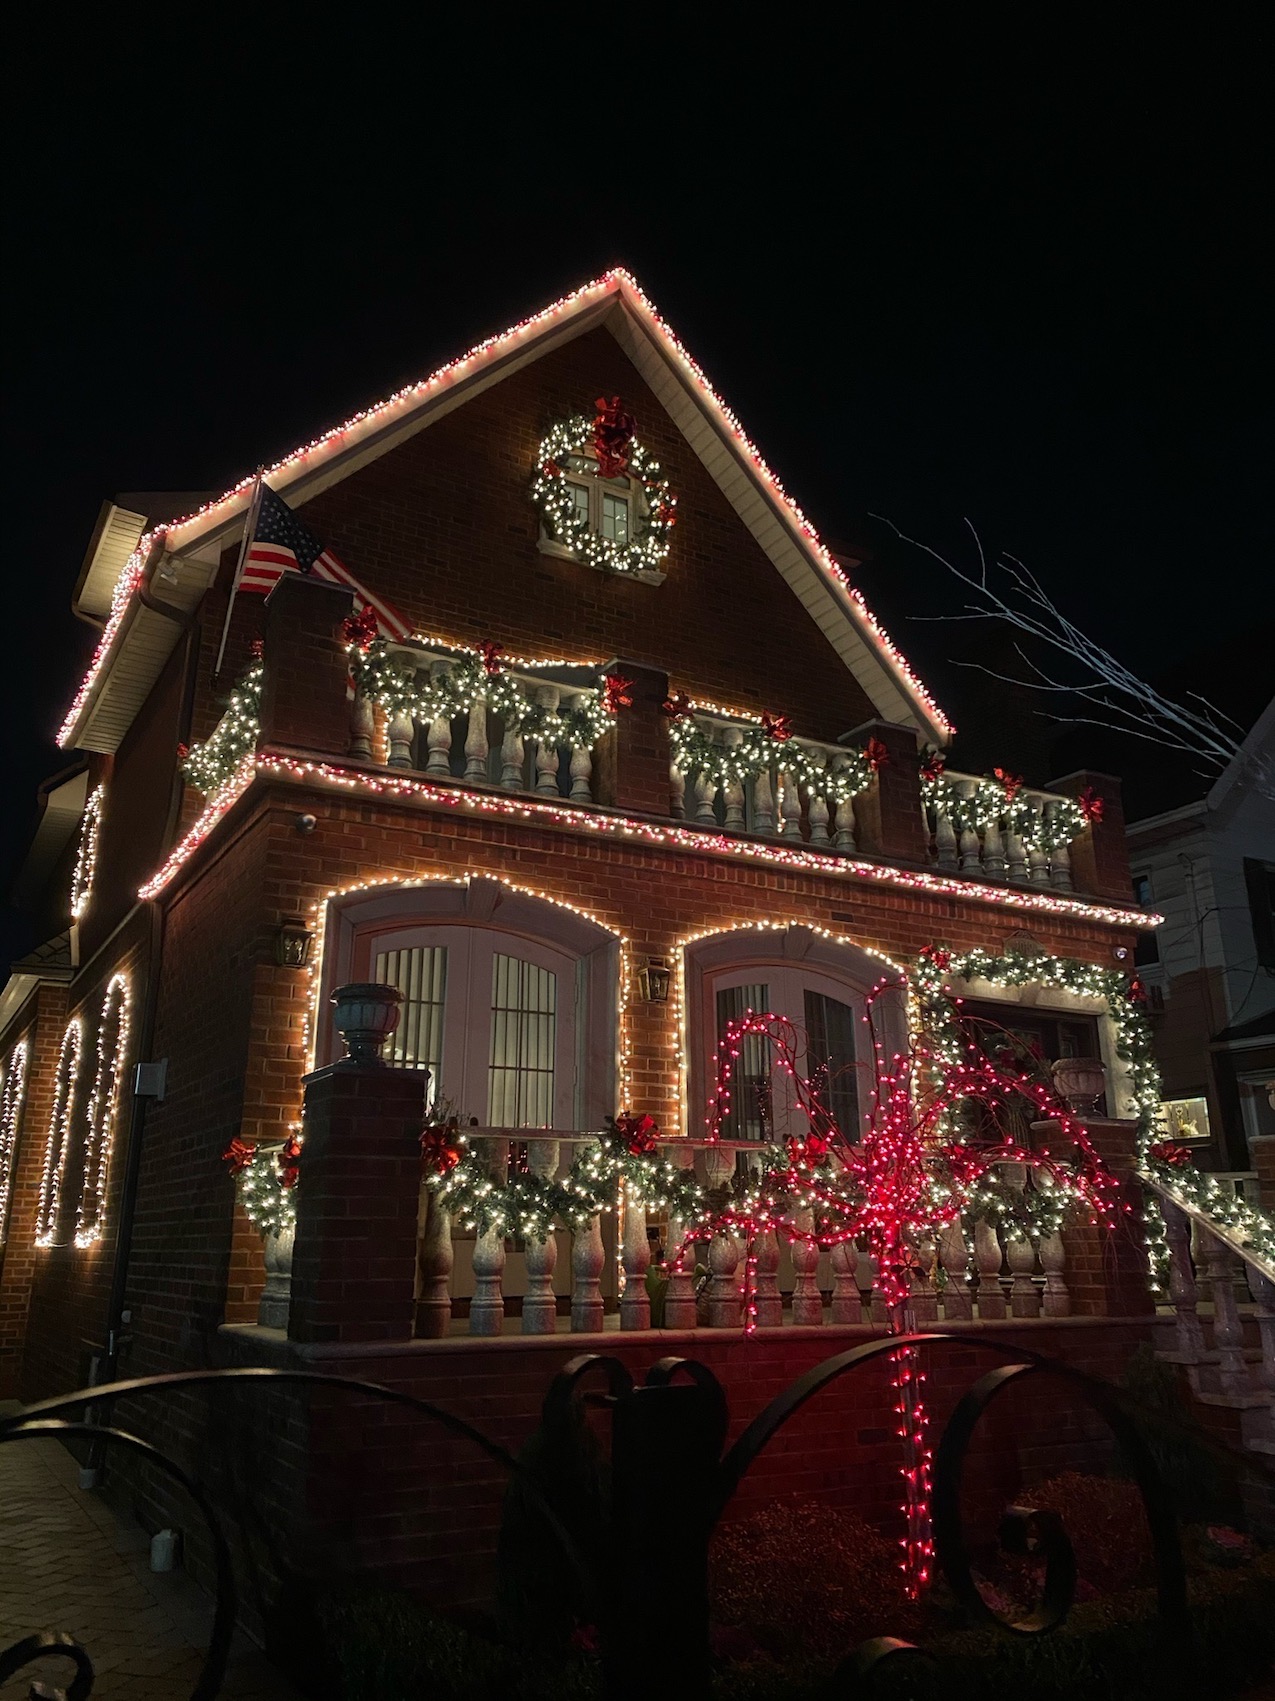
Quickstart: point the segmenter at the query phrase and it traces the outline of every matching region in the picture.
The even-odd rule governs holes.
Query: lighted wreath
[[[668,555],[677,502],[658,463],[635,437],[635,423],[617,398],[599,398],[595,416],[576,415],[558,424],[540,444],[532,493],[551,536],[589,565],[615,574],[630,575],[659,569]],[[627,476],[634,478],[642,489],[644,510],[630,515],[630,536],[624,543],[604,536],[577,509],[570,485],[593,479],[609,480]]]

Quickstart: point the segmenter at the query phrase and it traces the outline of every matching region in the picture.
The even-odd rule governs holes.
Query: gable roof
[[[923,736],[945,745],[954,730],[834,558],[698,366],[627,271],[613,270],[297,449],[263,472],[272,486],[294,506],[305,502],[551,349],[603,324],[612,333],[760,545],[833,646],[883,719],[912,723]],[[140,535],[115,581],[102,639],[59,734],[60,745],[114,750],[174,646],[179,630],[215,576],[220,551],[241,532],[254,480],[251,475],[188,516]]]

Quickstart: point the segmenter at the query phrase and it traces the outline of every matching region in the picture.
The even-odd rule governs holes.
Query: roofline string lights
[[[404,800],[496,818],[569,827],[597,836],[633,841],[656,848],[708,853],[819,876],[834,876],[934,896],[958,897],[1019,912],[1055,915],[1133,929],[1151,929],[1164,918],[1147,912],[1085,902],[1079,898],[1034,890],[994,886],[985,881],[874,863],[840,853],[824,854],[809,849],[759,843],[687,824],[663,824],[608,812],[497,792],[473,792],[458,784],[442,785],[400,775],[370,774],[324,761],[306,761],[266,749],[245,764],[194,823],[185,838],[137,893],[146,900],[160,893],[257,775],[267,778],[325,785],[345,792]]]
[[[499,334],[484,340],[424,379],[363,410],[264,469],[261,476],[275,486],[282,475],[285,486],[305,471],[310,460],[326,449],[349,448],[357,440],[420,402],[471,375],[476,365],[498,358],[568,313],[617,293],[635,309],[696,386],[702,399],[789,518],[823,573],[904,687],[924,708],[939,733],[948,738],[955,730],[805,516],[748,437],[734,413],[716,393],[705,374],[658,312],[629,272],[616,267]],[[88,669],[56,738],[62,748],[73,741],[79,717],[95,686],[144,577],[148,561],[159,543],[178,550],[185,545],[184,530],[232,520],[248,506],[257,474],[247,476],[218,497],[183,518],[145,533],[121,570],[112,593],[110,614]]]
[[[97,1038],[97,1059],[94,1083],[87,1110],[84,1150],[84,1171],[75,1236],[76,1247],[85,1248],[102,1239],[111,1159],[118,1119],[120,1095],[130,1039],[131,994],[127,974],[117,972],[109,982],[102,1005]]]
[[[105,801],[105,784],[99,783],[90,794],[85,805],[71,887],[70,910],[73,921],[79,921],[87,911],[91,899],[98,858],[102,815]]]
[[[66,1024],[59,1050],[37,1209],[35,1245],[44,1248],[53,1245],[58,1222],[60,1194],[70,1149],[77,1083],[82,1053],[83,1031],[81,1020],[77,1015]]]
[[[5,1063],[0,1081],[0,1247],[6,1240],[9,1205],[11,1200],[17,1139],[25,1101],[29,1056],[29,1047],[26,1039],[21,1039],[14,1047]]]

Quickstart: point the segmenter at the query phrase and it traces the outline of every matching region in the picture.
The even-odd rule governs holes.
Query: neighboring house
[[[1259,717],[1231,764],[1200,800],[1131,822],[1128,829],[1130,863],[1136,899],[1164,915],[1164,926],[1141,939],[1136,956],[1151,995],[1169,1136],[1198,1146],[1201,1166],[1223,1172],[1260,1172],[1265,1203],[1275,1202],[1275,701]]]

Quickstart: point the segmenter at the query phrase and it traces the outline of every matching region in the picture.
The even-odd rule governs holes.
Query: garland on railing
[[[239,769],[246,756],[256,748],[260,725],[260,706],[264,669],[258,646],[254,646],[254,661],[232,689],[225,712],[207,739],[179,752],[182,772],[188,781],[206,797],[211,797],[223,787]]]
[[[353,675],[361,693],[393,715],[409,714],[416,721],[453,720],[481,702],[522,736],[556,745],[592,748],[612,726],[628,682],[610,675],[600,689],[564,691],[567,701],[555,709],[534,702],[500,664],[498,645],[484,644],[479,655],[462,655],[443,667],[417,669],[417,658],[378,640],[364,647],[354,638],[348,644]]]
[[[296,1218],[295,1192],[300,1178],[301,1140],[293,1133],[281,1146],[267,1143],[255,1144],[234,1138],[222,1156],[237,1184],[241,1202],[248,1218],[263,1235],[278,1234],[295,1228]]]
[[[742,725],[740,742],[732,744],[717,743],[710,729],[693,719],[689,703],[679,695],[666,700],[673,765],[680,773],[690,776],[706,773],[718,788],[743,784],[776,767],[795,783],[837,805],[864,792],[887,757],[884,747],[874,738],[865,747],[849,749],[832,764],[793,739],[786,716],[764,716],[759,724]]]
[[[1092,823],[1102,818],[1103,800],[1092,795],[1092,787],[1081,798],[1049,797],[1049,808],[1038,807],[1024,791],[1022,779],[1001,769],[976,781],[971,793],[966,782],[947,777],[941,755],[930,751],[921,766],[921,789],[923,801],[936,815],[947,815],[958,833],[970,828],[981,833],[994,826],[1021,839],[1026,849],[1046,854],[1070,843]]]

